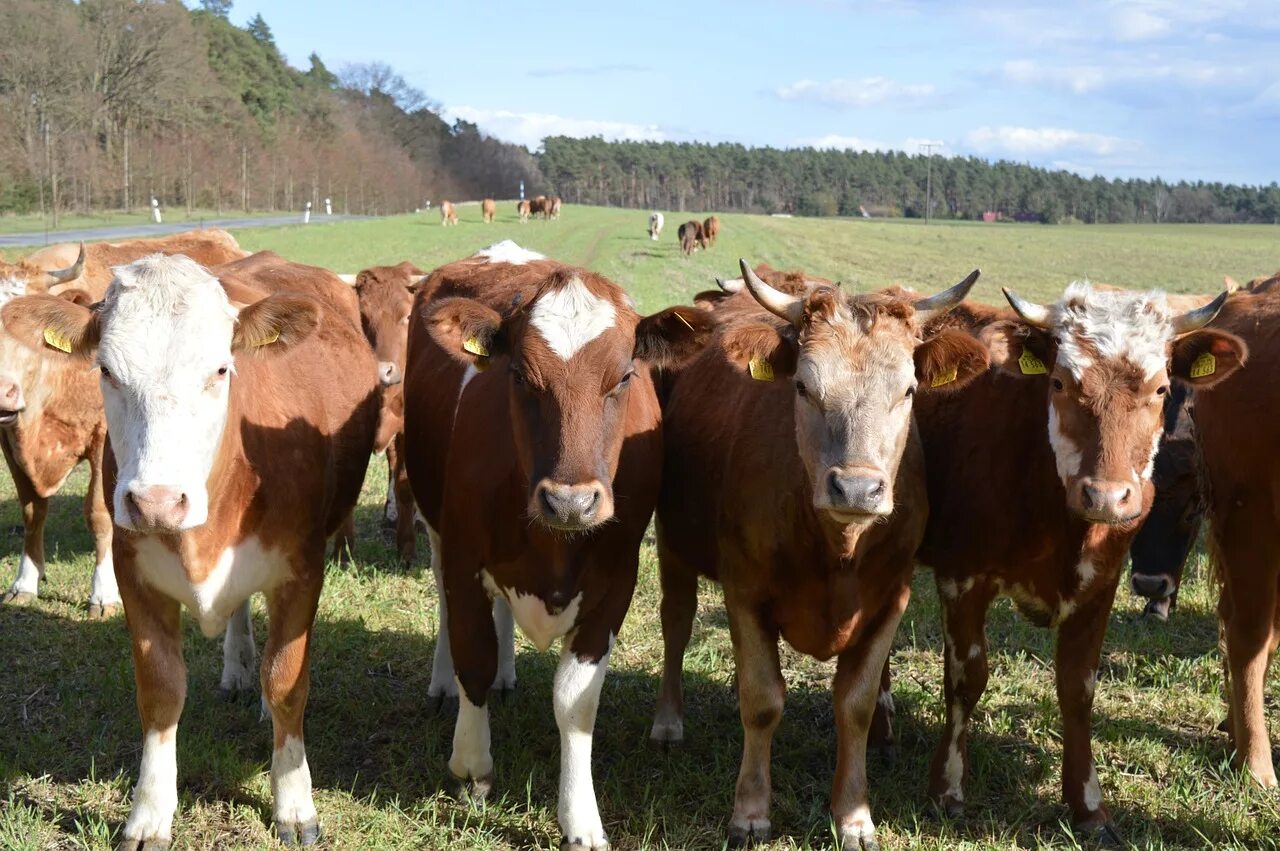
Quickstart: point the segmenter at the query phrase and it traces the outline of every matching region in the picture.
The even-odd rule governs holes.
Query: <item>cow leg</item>
[[[895,709],[891,686],[890,656],[886,655],[880,678],[877,698],[868,738],[868,746],[878,752],[886,763],[891,765],[896,762],[897,755],[893,729]]]
[[[385,454],[387,462],[387,473],[386,496],[384,502],[384,523],[389,526],[394,526],[398,523],[399,514],[398,499],[396,491],[396,466],[395,462],[396,452],[393,439],[392,443],[388,445]]]
[[[333,538],[332,559],[343,567],[351,564],[355,543],[354,507],[344,518]]]
[[[250,690],[255,680],[253,668],[256,658],[256,644],[254,638],[250,599],[246,598],[244,602],[236,608],[227,624],[224,636],[223,659],[223,668],[218,692],[228,700],[238,692]]]
[[[498,664],[498,642],[491,604],[474,571],[463,570],[463,582],[447,584],[450,611],[447,624],[459,703],[449,767],[452,774],[464,784],[464,793],[475,799],[483,799],[491,791],[493,762],[491,753],[489,715],[487,696],[494,682]]]
[[[388,448],[387,456],[392,480],[388,492],[389,503],[396,508],[397,513],[395,519],[397,548],[401,561],[410,565],[417,559],[417,535],[414,523],[414,500],[404,461],[403,448],[403,434],[398,434]]]
[[[768,841],[771,829],[769,817],[771,792],[771,741],[783,714],[785,686],[780,667],[777,630],[763,624],[759,613],[749,604],[737,605],[726,592],[726,604],[735,659],[741,719],[744,731],[744,744],[728,838],[730,845],[741,845],[751,841]]]
[[[309,689],[309,659],[311,636],[323,581],[323,548],[309,562],[298,566],[295,579],[275,587],[267,594],[268,634],[261,665],[261,683],[264,702],[271,714],[273,729],[273,750],[271,772],[274,824],[282,844],[310,846],[319,839],[320,827],[312,796],[311,777],[305,751],[303,724]]]
[[[986,613],[995,594],[985,583],[970,587],[967,591],[950,596],[939,581],[939,597],[943,604],[945,701],[946,723],[931,764],[929,779],[929,795],[943,811],[958,816],[964,807],[964,784],[968,767],[968,735],[971,716],[987,685],[989,672],[985,628]]]
[[[1108,591],[1103,592],[1066,618],[1059,626],[1055,656],[1055,671],[1058,701],[1063,718],[1063,758],[1062,779],[1064,799],[1071,811],[1073,827],[1083,832],[1098,833],[1103,842],[1119,844],[1110,826],[1111,818],[1104,804],[1092,754],[1091,717],[1098,663],[1115,592],[1115,584]]]
[[[39,585],[45,574],[44,549],[44,528],[49,501],[35,492],[34,487],[20,467],[10,461],[9,465],[22,508],[24,532],[23,550],[14,582],[0,602],[26,603],[38,597]],[[6,460],[9,460],[7,445],[5,449]]]
[[[661,532],[659,538],[659,568],[662,590],[660,610],[664,650],[663,668],[657,705],[650,735],[651,742],[670,744],[683,741],[683,725],[684,709],[682,677],[684,655],[690,639],[697,606],[697,572],[681,561],[679,557],[662,546]]]
[[[138,708],[143,730],[143,747],[138,780],[132,794],[130,813],[122,831],[118,851],[158,851],[169,846],[173,818],[178,804],[176,748],[176,731],[185,700],[187,675],[182,655],[179,603],[136,581],[125,581],[121,588],[131,640]]]
[[[109,617],[120,610],[121,601],[114,569],[112,553],[113,524],[106,502],[102,472],[103,454],[106,437],[102,435],[95,437],[88,457],[90,472],[90,479],[84,505],[86,520],[95,541],[95,564],[88,610],[90,618]]]
[[[445,592],[441,556],[441,539],[434,529],[428,528],[431,566],[437,594],[438,628],[433,660],[432,673],[428,688],[428,703],[438,708],[449,698],[458,698],[458,690],[450,641],[449,616]]]
[[[492,615],[494,620],[498,642],[498,662],[497,673],[492,687],[494,691],[504,695],[514,690],[516,683],[514,639],[515,624],[512,611],[506,599],[501,597],[493,601]]]
[[[879,619],[878,629],[839,655],[834,686],[837,758],[831,801],[831,811],[843,848],[869,851],[879,848],[869,806],[866,761],[867,744],[894,635],[910,595],[910,586],[905,586]]]
[[[600,851],[609,847],[598,809],[594,788],[591,763],[594,726],[612,645],[612,634],[601,641],[598,635],[589,639],[587,630],[576,630],[565,637],[560,661],[553,681],[553,705],[561,743],[561,760],[558,819],[562,834],[561,851]]]

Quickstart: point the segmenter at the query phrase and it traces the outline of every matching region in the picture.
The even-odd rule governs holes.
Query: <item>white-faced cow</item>
[[[662,230],[664,226],[664,217],[662,213],[654,211],[650,214],[648,228],[648,233],[651,240],[656,241],[659,239]]]
[[[6,330],[49,357],[93,361],[98,372],[111,436],[104,474],[115,523],[114,562],[132,641],[138,704],[144,734],[139,778],[120,848],[160,848],[168,844],[177,803],[176,734],[187,690],[179,609],[185,605],[208,637],[220,632],[255,592],[264,592],[271,622],[260,672],[264,703],[272,715],[274,734],[271,780],[275,826],[283,842],[312,844],[320,832],[303,739],[303,715],[308,693],[310,638],[322,584],[326,538],[349,514],[359,493],[377,424],[379,395],[373,353],[348,315],[334,307],[352,294],[339,280],[300,267],[285,290],[265,280],[222,271],[222,281],[188,258],[155,255],[120,268],[102,303],[93,309],[47,295],[16,299],[2,310]]]
[[[553,689],[554,714],[561,734],[559,821],[566,849],[601,849],[608,846],[595,798],[591,767],[592,732],[609,655],[633,595],[641,541],[657,498],[661,466],[661,417],[649,370],[691,357],[709,335],[713,320],[700,309],[677,307],[646,317],[637,316],[624,290],[599,275],[551,261],[508,242],[434,271],[418,293],[410,326],[405,392],[406,461],[414,495],[431,531],[432,558],[448,608],[441,627],[447,630],[459,691],[459,708],[449,769],[478,795],[488,790],[492,773],[487,696],[502,672],[503,639],[497,636],[491,612],[494,599],[505,599],[526,636],[541,650],[563,638]]]

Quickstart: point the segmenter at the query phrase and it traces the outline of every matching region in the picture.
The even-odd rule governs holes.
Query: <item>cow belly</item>
[[[147,583],[186,606],[199,622],[201,630],[208,638],[221,633],[231,615],[240,604],[255,592],[269,589],[287,570],[287,561],[281,553],[264,549],[255,535],[235,546],[225,549],[205,578],[197,583],[191,582],[188,572],[176,553],[152,538],[144,537],[136,540],[136,567],[140,575]]]
[[[540,650],[547,650],[556,639],[568,633],[575,626],[582,597],[581,591],[563,609],[556,612],[549,611],[545,602],[538,596],[499,586],[487,571],[481,571],[482,582],[491,597],[502,597],[507,601],[514,619],[526,637]]]

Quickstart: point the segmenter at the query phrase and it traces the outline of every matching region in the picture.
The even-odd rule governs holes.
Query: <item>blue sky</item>
[[[455,2],[388,0],[237,0],[230,17],[239,24],[261,11],[291,63],[303,67],[313,49],[335,70],[350,62],[385,61],[444,108],[447,116],[470,119],[492,135],[536,148],[545,134],[736,142],[752,145],[888,148],[917,152],[922,141],[942,142],[942,154],[975,154],[1092,174],[1261,183],[1280,180],[1280,4],[1275,0],[1058,0],[789,0],[785,2],[520,0],[462,0]]]

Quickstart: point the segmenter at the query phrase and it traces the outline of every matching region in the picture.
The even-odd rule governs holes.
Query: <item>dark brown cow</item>
[[[144,849],[167,847],[177,803],[176,729],[186,694],[180,609],[185,604],[207,636],[217,635],[259,590],[266,595],[270,624],[261,670],[264,703],[272,715],[274,738],[271,779],[275,828],[284,843],[314,844],[320,832],[303,741],[303,715],[308,693],[310,637],[323,580],[325,540],[350,513],[359,493],[377,424],[379,391],[373,354],[350,317],[334,306],[353,296],[337,279],[297,266],[291,278],[279,263],[262,262],[270,277],[237,274],[235,263],[217,269],[218,278],[186,257],[151,256],[117,270],[117,277],[96,311],[49,295],[15,299],[2,310],[6,329],[50,358],[69,357],[45,344],[51,338],[81,362],[96,357],[110,432],[105,478],[116,526],[114,560],[132,641],[139,711],[144,734],[140,773],[120,848]]]
[[[705,245],[708,247],[713,246],[720,230],[720,221],[717,216],[712,215],[703,222],[703,229]]]
[[[526,199],[518,202],[517,207],[517,211],[520,223],[523,224],[527,223],[532,212],[531,201]]]
[[[496,203],[493,199],[487,198],[481,202],[482,218],[484,223],[488,224],[494,222],[496,217]]]
[[[996,367],[960,394],[922,398],[916,409],[925,451],[931,515],[919,560],[934,569],[944,614],[946,724],[930,770],[930,794],[948,812],[963,808],[969,718],[988,681],[985,614],[996,595],[1009,596],[1033,623],[1058,629],[1055,665],[1058,699],[1063,718],[1063,792],[1076,828],[1115,840],[1091,753],[1091,712],[1099,657],[1125,551],[1152,503],[1152,466],[1162,429],[1162,403],[1172,375],[1199,387],[1205,383],[1189,371],[1189,361],[1207,346],[1232,348],[1227,336],[1200,328],[1217,312],[1226,295],[1191,313],[1174,314],[1161,293],[1101,292],[1086,284],[1072,284],[1058,303],[1046,307],[1025,302],[1005,291],[1017,314],[969,304],[943,320],[967,328],[989,344]]]
[[[1191,366],[1208,380],[1225,379],[1210,392],[1198,394],[1192,412],[1202,460],[1211,533],[1211,551],[1220,585],[1219,612],[1225,659],[1229,712],[1227,726],[1234,748],[1234,761],[1264,787],[1276,788],[1277,780],[1265,715],[1264,690],[1268,669],[1280,643],[1280,488],[1280,452],[1280,398],[1273,383],[1280,366],[1280,342],[1275,334],[1280,325],[1280,290],[1269,284],[1232,297],[1214,324],[1248,350],[1248,365],[1232,376],[1238,352],[1216,345],[1197,355]],[[1280,276],[1266,280],[1280,282]]]
[[[548,218],[548,200],[546,196],[538,195],[529,202],[530,206],[530,214],[534,217],[541,216],[544,218]]]
[[[679,226],[677,233],[682,252],[687,256],[691,255],[696,248],[705,248],[705,241],[702,223],[695,221],[689,221]]]
[[[794,296],[769,287],[742,262],[745,283],[765,310],[737,310],[702,356],[682,371],[664,408],[664,472],[657,527],[663,593],[662,618],[665,649],[663,683],[651,737],[664,743],[683,739],[682,662],[694,619],[699,574],[722,583],[734,649],[740,710],[745,739],[728,839],[733,844],[770,837],[770,744],[783,713],[784,686],[778,656],[778,638],[820,661],[838,657],[834,689],[838,751],[830,806],[843,848],[877,848],[869,809],[865,749],[890,644],[909,596],[914,557],[928,516],[922,452],[911,414],[914,392],[954,391],[987,369],[987,351],[969,335],[950,329],[923,343],[920,336],[926,321],[962,301],[978,273],[944,293],[915,303],[893,294],[851,295],[821,284]]]
[[[21,602],[35,598],[44,572],[44,528],[49,502],[76,465],[87,460],[91,473],[83,508],[95,542],[95,564],[88,610],[93,617],[110,615],[121,604],[111,558],[112,527],[102,491],[102,456],[106,441],[106,425],[97,378],[69,359],[47,359],[4,334],[0,334],[0,442],[22,506],[24,526],[23,552],[15,579],[2,600]],[[17,295],[51,292],[83,305],[101,299],[112,277],[111,268],[151,253],[184,254],[206,264],[223,263],[246,255],[225,231],[209,230],[114,244],[50,246],[13,265],[0,264],[0,304]]]
[[[450,771],[483,795],[492,779],[487,696],[501,670],[502,645],[490,614],[494,598],[506,599],[526,636],[541,650],[563,636],[562,652],[553,687],[554,709],[561,736],[559,821],[566,849],[607,848],[591,777],[591,736],[608,657],[634,590],[641,541],[656,502],[661,466],[661,420],[649,370],[689,358],[711,333],[711,316],[695,308],[672,308],[648,317],[637,316],[622,288],[591,272],[562,265],[507,242],[433,272],[417,296],[410,328],[405,393],[406,460],[415,498],[431,530],[433,566],[443,587],[442,642],[447,633],[460,694]]]

